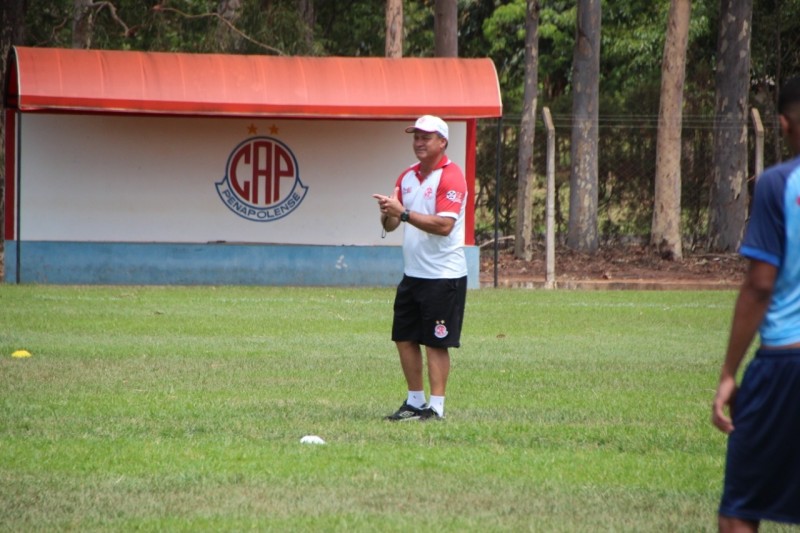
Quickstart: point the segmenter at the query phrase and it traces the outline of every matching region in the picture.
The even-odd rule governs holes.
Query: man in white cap
[[[413,134],[413,150],[419,162],[403,171],[396,181],[394,192],[389,196],[374,194],[381,212],[380,221],[384,230],[390,233],[405,223],[403,247],[404,275],[396,291],[392,333],[408,388],[408,396],[400,408],[385,419],[394,421],[440,419],[444,417],[445,390],[450,369],[449,348],[459,347],[467,287],[467,268],[464,250],[467,186],[462,170],[445,155],[449,137],[448,125],[438,116],[424,115],[404,131]],[[425,346],[431,399],[426,400],[424,389],[422,346]]]

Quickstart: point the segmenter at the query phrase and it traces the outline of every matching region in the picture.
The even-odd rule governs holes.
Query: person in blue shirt
[[[718,524],[720,532],[744,532],[757,531],[762,520],[800,524],[800,375],[800,156],[800,77],[788,81],[781,89],[778,107],[780,128],[795,158],[769,168],[757,179],[750,218],[739,253],[750,261],[735,306],[727,349],[712,407],[712,423],[728,436],[728,442],[723,491],[718,513]],[[737,387],[736,378],[738,369],[757,333],[760,337],[760,345]]]

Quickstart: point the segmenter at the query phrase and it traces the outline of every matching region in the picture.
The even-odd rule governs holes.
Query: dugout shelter
[[[388,194],[402,169],[416,162],[405,127],[421,114],[438,114],[450,125],[449,157],[464,169],[469,191],[466,226],[470,288],[479,288],[479,252],[474,242],[476,120],[503,113],[496,70],[490,59],[297,57],[196,54],[13,47],[5,91],[5,282],[87,284],[199,284],[388,286],[396,284],[402,273],[401,230],[382,238],[373,192]]]

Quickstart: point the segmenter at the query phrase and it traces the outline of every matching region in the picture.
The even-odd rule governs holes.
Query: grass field
[[[484,290],[469,292],[463,347],[454,353],[444,422],[392,424],[381,420],[405,399],[405,387],[390,334],[392,289],[204,287],[73,287],[0,285],[0,530],[13,531],[713,531],[721,484],[725,439],[707,420],[735,296],[734,292],[567,292]],[[301,436],[321,435],[326,445],[299,444]],[[31,358],[11,358],[17,348],[31,351]],[[765,524],[763,531],[791,531],[787,527]]]

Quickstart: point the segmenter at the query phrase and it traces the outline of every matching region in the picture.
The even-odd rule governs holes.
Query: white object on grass
[[[308,444],[325,444],[324,440],[318,436],[314,435],[307,435],[303,437],[302,437],[300,441],[301,443]]]

